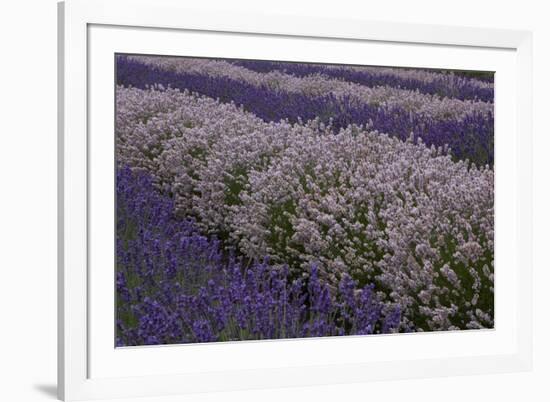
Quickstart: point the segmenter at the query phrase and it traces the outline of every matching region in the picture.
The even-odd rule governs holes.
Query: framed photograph
[[[59,397],[65,400],[153,396],[186,393],[529,370],[531,366],[531,36],[530,32],[269,15],[219,14],[186,8],[179,0],[69,0],[59,4]]]

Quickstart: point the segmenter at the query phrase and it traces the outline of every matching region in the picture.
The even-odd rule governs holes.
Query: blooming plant
[[[135,345],[366,334],[411,331],[492,328],[494,320],[494,251],[493,92],[492,75],[482,75],[483,80],[454,72],[294,63],[130,56],[117,55],[116,121],[117,189],[117,345]]]
[[[331,294],[327,286],[320,281],[317,266],[311,265],[307,280],[297,279],[291,281],[287,269],[275,269],[265,260],[247,266],[233,256],[221,253],[219,241],[210,240],[196,232],[193,222],[176,217],[173,212],[173,202],[154,188],[150,177],[145,173],[133,173],[128,167],[117,172],[117,342],[118,346],[195,342],[284,338],[357,334],[388,333],[399,329],[400,311],[398,305],[388,309],[379,299],[370,285],[360,289],[348,275],[343,278],[335,296]]]

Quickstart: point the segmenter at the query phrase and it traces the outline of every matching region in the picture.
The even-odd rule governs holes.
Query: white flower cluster
[[[352,126],[336,134],[316,121],[292,125],[284,121],[267,123],[231,104],[221,104],[214,100],[171,89],[138,90],[117,87],[117,155],[119,163],[147,170],[161,187],[173,193],[179,213],[196,217],[201,228],[211,234],[217,234],[252,259],[270,256],[275,264],[288,263],[297,275],[312,262],[318,263],[324,280],[334,285],[345,272],[363,283],[375,282],[388,301],[400,303],[404,314],[404,324],[419,330],[492,327],[493,323],[493,190],[494,178],[492,169],[471,167],[464,161],[454,162],[444,149],[429,148],[421,143],[404,142],[386,135]]]
[[[357,71],[365,71],[377,76],[392,75],[404,79],[411,79],[420,81],[426,83],[439,82],[445,78],[451,88],[454,82],[463,80],[474,86],[481,88],[494,88],[494,83],[490,82],[486,82],[478,79],[462,77],[452,73],[443,76],[440,72],[414,68],[406,68],[370,66],[358,66],[330,65],[328,64],[324,67],[334,69],[347,69]]]
[[[305,77],[298,77],[276,71],[265,73],[259,73],[224,61],[192,58],[174,57],[128,56],[133,60],[168,71],[200,74],[215,77],[226,77],[248,83],[257,86],[264,86],[277,91],[296,93],[312,96],[324,96],[330,93],[339,98],[349,98],[358,103],[364,103],[388,108],[395,107],[403,108],[413,113],[422,114],[442,119],[451,118],[461,119],[473,113],[493,113],[493,103],[469,100],[461,100],[453,98],[442,98],[436,95],[424,94],[416,91],[386,86],[372,87],[336,79],[332,79],[322,75],[313,75]]]

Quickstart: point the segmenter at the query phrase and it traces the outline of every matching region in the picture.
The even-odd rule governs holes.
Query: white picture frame
[[[59,4],[59,124],[59,211],[58,233],[59,237],[58,384],[59,397],[64,400],[156,396],[185,393],[364,381],[529,370],[532,364],[531,269],[532,220],[531,157],[532,37],[530,32],[488,29],[345,20],[327,20],[295,16],[213,13],[187,8],[183,2],[175,0],[69,0]],[[196,345],[127,349],[114,356],[105,344],[98,341],[97,311],[103,311],[94,297],[95,292],[112,291],[114,285],[91,274],[90,261],[95,259],[90,247],[91,230],[97,215],[89,216],[97,189],[90,191],[92,180],[100,173],[93,161],[103,158],[97,152],[96,130],[108,116],[89,109],[93,105],[101,103],[98,80],[108,76],[96,72],[95,65],[103,66],[101,54],[144,49],[146,53],[178,54],[170,38],[185,33],[190,35],[249,38],[274,44],[269,51],[275,52],[277,40],[318,42],[338,44],[339,49],[369,43],[379,47],[417,46],[407,62],[420,67],[436,66],[419,55],[450,48],[449,60],[438,62],[449,69],[462,57],[460,52],[478,52],[479,60],[456,67],[479,66],[482,60],[501,59],[503,81],[497,81],[497,132],[501,139],[500,151],[507,163],[496,164],[497,186],[499,172],[506,177],[501,187],[514,202],[502,204],[500,216],[506,211],[508,220],[499,226],[497,207],[497,230],[509,235],[507,242],[511,260],[500,259],[507,273],[499,300],[509,300],[497,314],[495,331],[423,335],[393,335],[389,337],[351,337],[327,339],[234,343],[230,346]],[[380,349],[398,341],[403,349],[415,348],[415,354],[391,359],[366,359],[360,354],[354,357],[341,356],[343,350],[368,347],[367,342],[380,342]],[[192,354],[201,364],[201,370],[179,372],[169,356]],[[443,350],[450,345],[457,348],[453,354],[428,354],[427,344]],[[512,96],[499,103],[499,85]],[[247,56],[234,49],[217,55]],[[286,364],[275,355],[299,357]],[[245,359],[249,356],[263,356],[260,361]],[[380,60],[393,60],[382,51]],[[230,360],[240,355],[240,366]],[[224,356],[224,365],[212,356]],[[497,345],[483,351],[484,343]],[[163,49],[158,46],[160,35],[163,39]],[[499,328],[499,313],[504,324]],[[319,358],[320,349],[326,352]],[[162,364],[165,370],[155,369]],[[138,35],[140,46],[135,44]]]

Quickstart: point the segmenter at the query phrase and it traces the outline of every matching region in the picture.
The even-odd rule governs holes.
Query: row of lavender
[[[117,156],[119,164],[148,174],[160,195],[153,196],[171,203],[164,220],[147,223],[149,212],[119,221],[118,249],[119,345],[373,333],[398,330],[413,331],[493,327],[493,170],[482,165],[493,160],[486,157],[478,166],[457,160],[465,155],[450,153],[445,141],[425,145],[418,135],[396,135],[391,125],[387,135],[372,131],[373,122],[338,120],[338,110],[366,107],[387,97],[375,110],[393,110],[397,101],[408,112],[400,119],[463,124],[478,115],[492,129],[492,108],[485,102],[452,100],[460,108],[446,113],[443,104],[431,95],[424,99],[430,107],[417,102],[424,94],[400,100],[390,88],[382,96],[379,89],[360,99],[346,91],[318,97],[303,85],[299,91],[273,88],[284,85],[288,77],[269,78],[244,75],[238,78],[220,75],[220,65],[185,59],[186,65],[119,57],[118,83],[144,89],[117,88]],[[154,82],[221,98],[217,100],[171,89],[145,88]],[[125,216],[122,199],[135,204],[136,194],[126,198],[121,192],[117,204],[119,217]],[[472,138],[485,133],[472,128]],[[492,143],[486,143],[487,154],[492,154]],[[262,317],[270,317],[269,322],[260,323]]]

